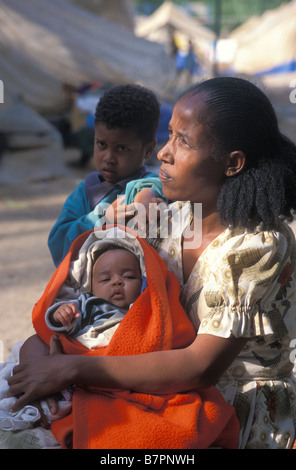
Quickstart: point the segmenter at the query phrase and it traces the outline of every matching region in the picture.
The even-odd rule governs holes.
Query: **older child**
[[[105,203],[110,204],[116,201],[117,197],[128,193],[134,196],[144,188],[150,190],[148,200],[151,193],[162,197],[161,186],[157,175],[148,171],[143,164],[153,153],[156,143],[155,136],[159,125],[160,109],[157,99],[153,92],[136,84],[128,84],[113,87],[104,93],[97,106],[95,116],[94,161],[97,171],[91,173],[77,187],[67,199],[63,207],[60,215],[49,235],[48,245],[55,265],[59,265],[62,260],[67,253],[72,242],[82,233],[101,225],[100,218],[104,213]]]

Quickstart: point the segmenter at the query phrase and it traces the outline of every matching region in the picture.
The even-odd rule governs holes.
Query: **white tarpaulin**
[[[179,35],[181,42],[191,40],[198,55],[205,58],[209,51],[215,39],[215,33],[203,25],[195,18],[187,14],[183,8],[179,7],[168,1],[166,1],[151,15],[147,18],[141,20],[135,28],[136,34],[141,37],[155,41],[165,43],[169,46],[172,39],[172,35],[177,36]]]
[[[75,4],[91,11],[99,15],[102,19],[107,20],[122,26],[132,31],[134,30],[133,0],[71,0],[71,2]]]
[[[0,133],[5,136],[5,148],[0,157],[0,183],[10,184],[11,183],[30,182],[54,178],[63,175],[65,171],[63,163],[63,145],[61,137],[57,130],[45,119],[36,112],[28,107],[20,101],[17,101],[0,114]]]
[[[291,72],[296,71],[296,0],[294,0],[277,8],[266,12],[261,17],[253,17],[244,24],[235,30],[230,36],[236,43],[236,53],[232,64],[235,72],[256,75]]]
[[[67,87],[78,87],[85,83],[96,81],[104,81],[112,83],[138,82],[161,94],[174,72],[174,64],[165,51],[163,46],[137,37],[130,31],[113,23],[103,20],[98,16],[65,0],[0,0],[0,78],[4,84],[4,94],[6,103],[12,95],[21,94],[25,103],[42,112],[58,110],[67,104]]]

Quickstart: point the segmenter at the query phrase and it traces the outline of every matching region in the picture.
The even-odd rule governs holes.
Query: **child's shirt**
[[[118,196],[126,194],[126,204],[130,204],[133,200],[136,194],[144,188],[151,187],[157,196],[164,198],[162,194],[161,185],[158,177],[155,173],[149,172],[144,165],[140,170],[129,177],[111,185],[104,181],[99,172],[90,173],[85,180],[81,182],[66,200],[59,217],[52,229],[49,235],[48,244],[54,264],[58,266],[67,254],[72,243],[79,235],[85,232],[101,225],[100,219],[104,220],[104,206],[115,201]],[[103,210],[98,210],[101,206]]]

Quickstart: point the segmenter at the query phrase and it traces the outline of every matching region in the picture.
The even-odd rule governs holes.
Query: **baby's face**
[[[108,250],[100,256],[95,263],[93,269],[92,292],[94,296],[102,298],[120,308],[128,309],[131,303],[133,303],[141,293],[142,280],[140,266],[139,262],[135,255],[125,249]]]

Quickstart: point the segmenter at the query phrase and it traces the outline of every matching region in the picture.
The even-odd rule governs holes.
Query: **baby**
[[[142,287],[142,275],[139,260],[133,253],[122,247],[113,244],[101,251],[97,252],[93,263],[91,292],[81,293],[78,298],[72,301],[62,300],[52,305],[47,311],[45,316],[47,325],[54,331],[62,332],[75,338],[90,349],[107,345],[116,329],[131,305],[141,293]]]

